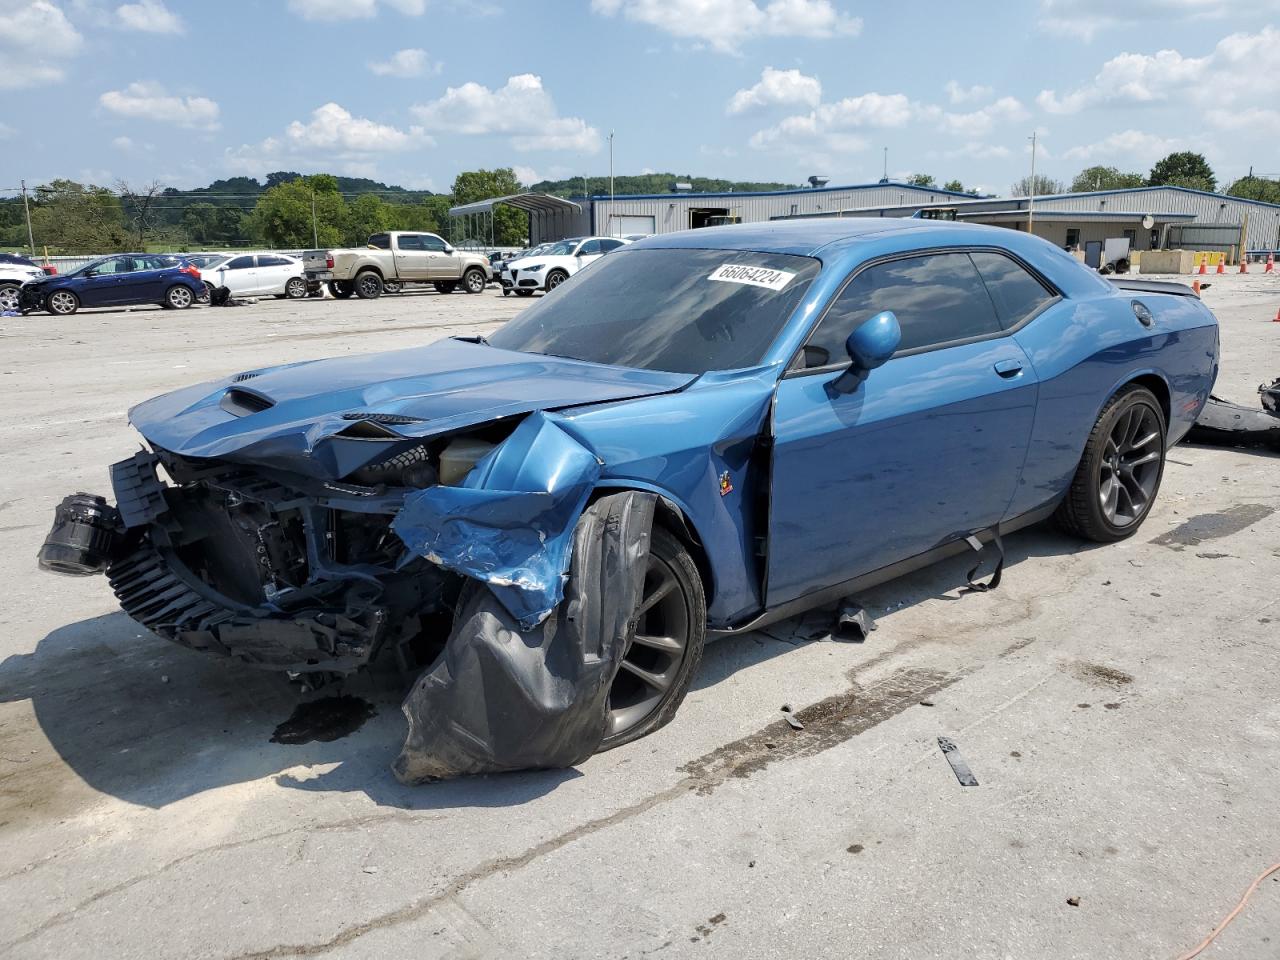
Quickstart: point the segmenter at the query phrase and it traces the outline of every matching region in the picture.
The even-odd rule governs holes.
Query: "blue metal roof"
[[[819,194],[853,190],[865,190],[877,188],[904,188],[949,196],[960,197],[971,200],[984,198],[965,193],[947,190],[939,187],[926,187],[894,181],[885,181],[874,183],[815,188],[797,188],[774,191],[683,192],[674,192],[655,194],[615,194],[612,198],[608,195],[572,196],[573,200],[645,200],[662,199],[671,200],[683,197],[712,198],[781,196]]]
[[[1078,197],[1101,196],[1125,193],[1142,192],[1160,190],[1174,190],[1198,195],[1214,197],[1218,199],[1242,202],[1280,208],[1280,204],[1243,197],[1238,197],[1220,193],[1170,185],[1152,186],[1110,189],[1106,190],[1072,192],[1056,194],[1037,195],[1035,200],[1061,199]],[[1008,199],[1026,200],[1025,197]]]

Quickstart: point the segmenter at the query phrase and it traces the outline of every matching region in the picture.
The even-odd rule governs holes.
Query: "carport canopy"
[[[471,239],[478,233],[482,238],[487,231],[490,246],[496,242],[492,212],[497,205],[502,204],[526,212],[529,216],[529,242],[539,241],[553,234],[555,239],[563,237],[578,221],[583,209],[580,204],[553,195],[538,193],[523,193],[478,201],[453,207],[448,211],[452,221],[462,220],[466,232]]]

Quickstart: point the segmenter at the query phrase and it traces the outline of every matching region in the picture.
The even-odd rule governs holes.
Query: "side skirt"
[[[948,542],[925,552],[826,588],[811,593],[766,610],[751,620],[738,626],[708,630],[708,640],[747,633],[826,605],[970,550],[968,543],[962,539]],[[999,531],[1002,537],[1046,519],[1052,515],[1062,499],[1056,498],[1047,504],[1000,524]],[[975,534],[984,544],[992,539],[992,531],[986,530]]]

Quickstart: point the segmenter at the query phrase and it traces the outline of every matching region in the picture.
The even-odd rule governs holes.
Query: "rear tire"
[[[1123,389],[1107,402],[1092,430],[1067,496],[1054,515],[1057,522],[1064,530],[1082,538],[1102,543],[1117,542],[1133,535],[1148,516],[1158,493],[1165,463],[1167,426],[1163,410],[1155,396],[1146,388],[1132,385]]]
[[[284,297],[291,299],[301,299],[307,297],[307,285],[305,279],[300,277],[293,277],[286,282]]]
[[[464,273],[463,280],[463,286],[466,293],[471,294],[477,294],[482,293],[487,283],[487,276],[485,272],[478,268],[471,268]]]
[[[361,299],[375,299],[381,296],[384,286],[382,278],[375,272],[369,270],[358,274],[354,281],[354,288],[356,296]]]
[[[186,309],[196,302],[197,295],[189,288],[180,284],[175,284],[166,291],[162,305],[174,309],[181,310]]]
[[[349,298],[353,295],[354,290],[350,282],[346,281],[329,281],[327,287],[330,295],[337,299],[345,299]]]

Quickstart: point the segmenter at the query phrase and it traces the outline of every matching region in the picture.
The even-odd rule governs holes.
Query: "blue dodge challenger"
[[[400,351],[244,371],[143,402],[128,414],[148,447],[111,468],[115,501],[80,493],[61,503],[39,559],[44,568],[73,575],[105,572],[125,611],[148,629],[188,647],[291,673],[317,687],[387,655],[418,676],[403,702],[410,733],[393,769],[408,782],[490,770],[566,766],[669,722],[696,672],[706,636],[744,631],[826,604],[946,556],[999,543],[1002,534],[1050,517],[1077,536],[1106,543],[1133,535],[1158,494],[1167,448],[1189,431],[1218,373],[1218,330],[1214,316],[1186,286],[1103,279],[1045,241],[1005,229],[905,219],[826,219],[704,229],[642,240],[604,258],[486,338],[454,338]]]

